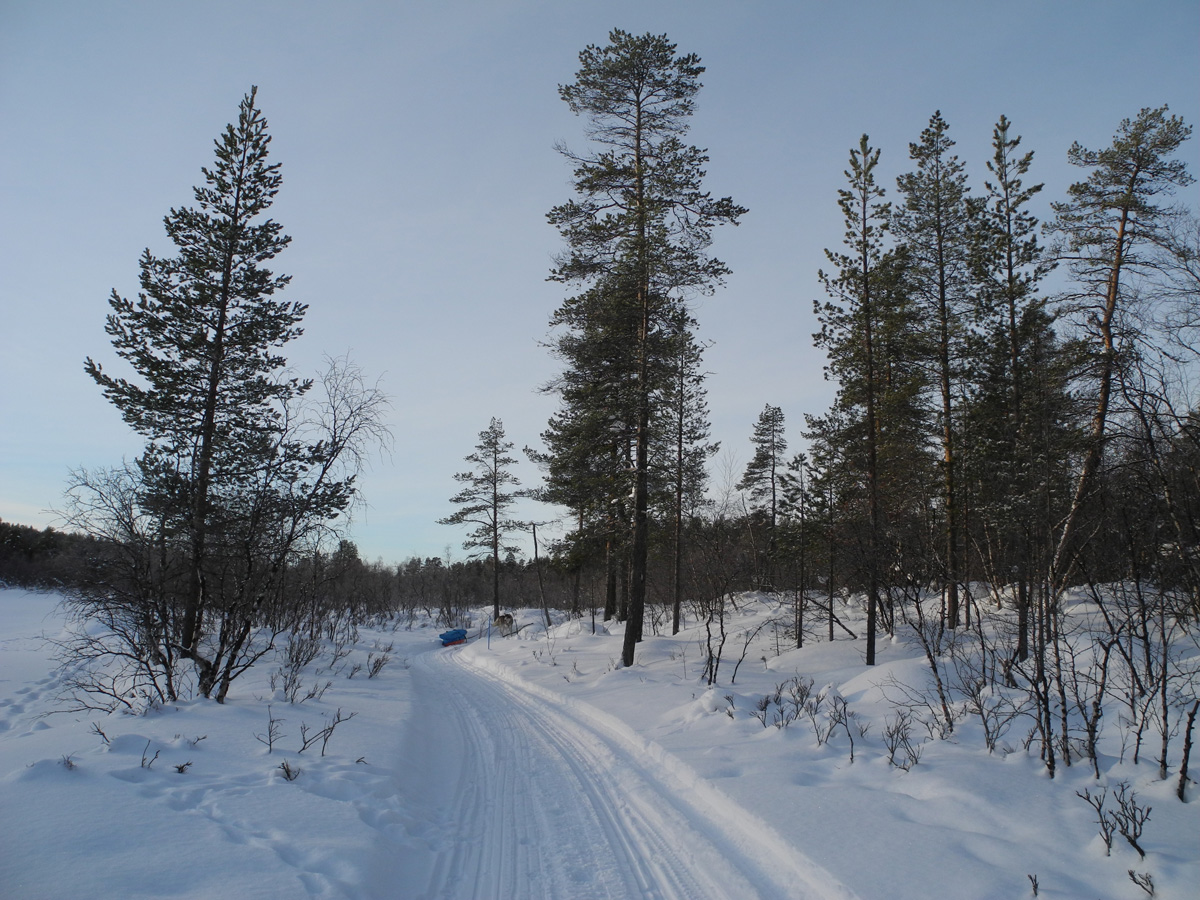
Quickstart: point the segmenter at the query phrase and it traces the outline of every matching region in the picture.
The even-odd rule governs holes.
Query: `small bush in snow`
[[[1116,829],[1139,854],[1140,858],[1145,859],[1145,852],[1138,842],[1143,830],[1144,825],[1148,820],[1153,807],[1139,805],[1136,801],[1136,793],[1130,789],[1127,782],[1122,781],[1118,784],[1114,793],[1119,808],[1113,813]]]
[[[1115,820],[1110,811],[1105,810],[1104,806],[1107,799],[1107,787],[1101,787],[1099,794],[1092,794],[1089,788],[1085,788],[1081,791],[1076,791],[1076,795],[1089,804],[1097,814],[1096,822],[1099,827],[1101,836],[1106,848],[1106,856],[1111,855],[1112,841],[1116,828]]]
[[[1086,788],[1082,791],[1076,791],[1076,795],[1087,802],[1097,813],[1097,823],[1106,848],[1106,855],[1110,855],[1114,834],[1120,834],[1139,854],[1141,858],[1145,859],[1145,852],[1139,842],[1145,824],[1149,819],[1152,807],[1138,805],[1136,798],[1136,793],[1130,789],[1128,782],[1121,781],[1115,788],[1113,798],[1117,804],[1117,810],[1104,808],[1108,797],[1108,788],[1103,786],[1098,794],[1093,794]]]
[[[377,656],[370,654],[368,655],[367,670],[369,679],[373,678],[378,675],[391,659],[388,653],[384,652]]]
[[[1151,873],[1139,873],[1132,869],[1127,870],[1130,880],[1152,897],[1155,895],[1155,888]]]
[[[316,731],[311,731],[307,723],[302,723],[300,727],[302,743],[299,752],[302,753],[319,741],[321,746],[321,756],[325,755],[327,745],[337,725],[354,717],[357,713],[353,712],[344,717],[339,707],[334,717],[327,725]]]
[[[151,740],[147,740],[147,743],[142,755],[141,764],[141,768],[150,769],[161,753],[161,749],[156,751],[152,758],[147,756],[151,744]]]
[[[281,730],[281,725],[285,720],[281,718],[277,718],[273,716],[272,708],[269,703],[267,707],[268,713],[268,729],[262,734],[258,734],[254,735],[255,739],[262,743],[267,747],[268,753],[272,753],[274,744],[279,740],[282,735]]]
[[[912,732],[912,716],[909,712],[902,710],[887,719],[883,732],[883,740],[888,752],[888,760],[890,764],[905,771],[910,771],[919,761],[923,744],[913,741]],[[1037,895],[1036,876],[1029,876],[1034,884],[1034,895]]]

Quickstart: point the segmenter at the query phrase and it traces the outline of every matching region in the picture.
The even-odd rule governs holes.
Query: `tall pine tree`
[[[866,549],[867,629],[866,663],[873,666],[875,659],[875,644],[879,606],[881,529],[879,462],[880,421],[878,403],[881,381],[878,353],[880,274],[883,267],[884,236],[890,225],[891,206],[882,199],[886,191],[874,179],[881,152],[870,146],[867,134],[862,135],[858,148],[851,148],[846,187],[838,190],[838,203],[844,217],[844,251],[824,251],[837,274],[817,273],[831,299],[824,304],[813,302],[823,330],[813,337],[818,346],[825,346],[831,355],[829,374],[843,384],[853,384],[861,391],[862,427],[857,433],[863,454],[868,513]]]
[[[1067,200],[1053,204],[1058,254],[1067,261],[1076,286],[1068,299],[1080,313],[1092,347],[1095,400],[1090,426],[1089,443],[1080,466],[1072,502],[1060,532],[1050,570],[1056,591],[1066,585],[1072,565],[1075,533],[1086,501],[1094,490],[1109,434],[1108,422],[1120,375],[1119,358],[1123,349],[1119,334],[1131,311],[1134,275],[1154,262],[1154,250],[1169,240],[1171,228],[1181,215],[1179,207],[1165,202],[1176,190],[1194,182],[1182,160],[1172,158],[1192,129],[1164,107],[1143,109],[1136,117],[1121,121],[1110,147],[1094,152],[1074,143],[1068,152],[1069,163],[1090,170],[1087,179],[1069,186]]]
[[[551,274],[553,279],[575,284],[619,283],[632,299],[628,308],[634,363],[633,479],[630,602],[622,660],[630,666],[643,628],[648,548],[651,426],[659,398],[655,394],[656,337],[668,329],[673,307],[687,294],[711,291],[728,271],[723,263],[706,255],[714,226],[737,221],[744,211],[728,198],[714,199],[701,188],[706,152],[683,142],[704,69],[695,54],[679,55],[665,36],[631,34],[614,29],[608,46],[584,48],[575,81],[558,90],[573,112],[588,118],[588,133],[600,150],[583,156],[561,149],[573,165],[577,198],[554,208],[548,215],[568,245]]]
[[[907,249],[911,260],[909,283],[927,311],[930,328],[931,369],[936,375],[937,405],[942,453],[942,500],[944,520],[943,578],[947,623],[951,628],[959,625],[959,584],[962,578],[962,500],[958,483],[961,464],[958,449],[957,402],[964,373],[965,339],[972,314],[971,255],[971,212],[964,166],[951,151],[954,145],[940,112],[934,113],[919,142],[910,144],[910,155],[917,169],[898,178],[898,189],[904,200],[895,217],[894,230]]]

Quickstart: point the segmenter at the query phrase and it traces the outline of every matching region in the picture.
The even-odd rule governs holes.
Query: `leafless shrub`
[[[102,731],[97,723],[93,722],[92,725],[92,733],[93,733],[99,736],[105,745],[110,745],[110,740],[103,730]]]
[[[382,652],[378,657],[368,653],[367,669],[368,677],[370,679],[378,675],[391,659],[390,655],[386,652]]]
[[[321,749],[321,757],[325,755],[327,745],[338,724],[353,718],[357,713],[353,712],[346,716],[342,716],[342,711],[339,707],[334,717],[327,725],[320,729],[313,731],[303,722],[300,727],[302,744],[298,752],[302,753],[310,747],[320,741]]]
[[[141,768],[150,769],[161,753],[161,750],[157,750],[153,756],[148,758],[147,756],[151,743],[152,742],[148,739],[141,758]]]
[[[1096,823],[1099,827],[1101,836],[1105,844],[1107,857],[1111,855],[1112,841],[1116,828],[1116,822],[1111,812],[1103,809],[1107,798],[1107,787],[1101,787],[1099,794],[1092,794],[1088,787],[1081,791],[1076,791],[1076,795],[1089,804],[1095,811],[1097,815]]]
[[[943,653],[952,649],[955,638],[953,633],[947,633],[940,616],[926,617],[922,600],[916,599],[911,603],[901,604],[901,615],[924,652],[932,679],[932,688],[919,693],[930,695],[924,698],[923,705],[930,709],[938,720],[937,732],[944,739],[954,731],[955,718],[950,708],[948,692],[941,660]],[[936,696],[936,705],[931,701]]]
[[[1139,854],[1140,858],[1144,859],[1146,854],[1138,841],[1142,834],[1144,825],[1148,820],[1153,807],[1139,805],[1136,801],[1136,794],[1130,788],[1128,783],[1123,781],[1118,784],[1114,792],[1114,796],[1119,808],[1111,814],[1114,820],[1116,829]]]
[[[739,668],[747,656],[750,645],[767,626],[773,626],[778,624],[776,619],[772,618],[760,622],[757,626],[744,630],[741,635],[742,641],[742,648],[738,659],[733,669],[730,684],[736,683],[736,679]]]
[[[995,752],[1000,741],[1016,721],[1029,714],[1031,701],[1028,693],[1008,690],[998,683],[994,665],[989,665],[986,657],[994,655],[994,650],[969,641],[962,641],[951,645],[950,664],[951,673],[949,679],[955,693],[961,696],[963,710],[977,719],[982,727],[985,745],[990,752]]]
[[[319,655],[321,651],[321,641],[314,636],[297,633],[292,633],[282,655],[283,659],[281,668],[298,672],[312,663]]]
[[[293,767],[286,759],[278,767],[282,772],[285,779],[289,782],[295,781],[302,773],[302,769],[298,766]]]
[[[332,681],[328,680],[322,684],[319,680],[314,682],[305,690],[301,671],[290,668],[282,668],[271,674],[269,681],[272,692],[282,690],[285,698],[291,704],[300,704],[312,699],[320,700],[326,690],[332,686]]]
[[[942,704],[943,694],[929,688],[923,689],[905,684],[892,676],[888,676],[880,685],[884,695],[894,707],[909,714],[911,718],[925,727],[931,739],[946,740],[953,731],[953,718],[949,707]]]
[[[767,722],[768,712],[772,703],[770,695],[765,695],[756,703],[755,710],[751,712],[754,717],[759,719],[765,729],[767,726]]]
[[[187,769],[192,766],[192,762],[189,761],[184,763],[175,765],[174,767],[177,773],[182,774],[186,773]]]
[[[803,714],[808,720],[811,728],[819,746],[823,745],[828,742],[838,724],[829,717],[826,700],[827,700],[826,690],[810,695],[803,702]]]
[[[1152,898],[1155,894],[1155,886],[1150,872],[1143,873],[1139,873],[1132,869],[1127,870],[1130,880],[1144,891]]]
[[[858,732],[860,737],[865,737],[870,723],[858,723],[857,718],[857,713],[849,709],[848,701],[838,693],[834,692],[828,698],[830,735],[840,725],[847,735],[849,743],[849,762],[853,764],[855,757],[854,731]]]
[[[272,753],[274,744],[279,740],[282,735],[281,730],[281,724],[286,720],[274,717],[271,705],[268,703],[268,728],[265,733],[253,735],[256,739],[267,747],[268,753]]]
[[[918,764],[924,744],[912,740],[912,715],[907,711],[901,710],[886,720],[883,732],[883,740],[888,752],[888,760],[890,764],[907,772]],[[1035,886],[1034,890],[1036,895],[1036,878],[1034,878]]]
[[[804,713],[811,699],[814,683],[812,679],[803,679],[799,676],[795,676],[777,687],[775,697],[780,709],[781,727],[785,727],[789,724],[799,719]]]
[[[319,682],[314,682],[312,686],[308,690],[305,695],[299,702],[303,703],[308,700],[315,700],[320,701],[324,694],[332,685],[332,681],[328,680],[322,684]]]
[[[331,658],[329,668],[333,668],[343,659],[349,656],[354,648],[341,644],[333,646],[331,653]]]
[[[669,658],[673,661],[680,661],[682,666],[682,679],[687,681],[687,661],[686,654],[687,644],[680,644],[677,648],[670,651]]]

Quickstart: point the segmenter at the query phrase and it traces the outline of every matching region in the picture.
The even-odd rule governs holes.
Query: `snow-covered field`
[[[769,623],[759,632],[730,684],[747,632],[780,613],[770,598],[747,598],[730,611],[725,657],[715,689],[703,684],[702,626],[644,641],[633,668],[619,669],[620,635],[592,634],[590,620],[564,622],[546,632],[536,611],[519,612],[520,633],[442,649],[435,627],[361,629],[351,654],[331,668],[328,654],[309,665],[297,698],[332,681],[319,697],[290,703],[266,661],[236,682],[226,705],[191,700],[143,715],[50,713],[62,685],[46,641],[64,628],[54,595],[0,590],[0,896],[8,900],[103,898],[656,898],[850,898],[904,900],[1033,897],[1062,898],[1146,898],[1126,872],[1151,873],[1157,898],[1194,898],[1200,881],[1200,802],[1181,803],[1153,765],[1121,765],[1107,742],[1102,784],[1126,781],[1152,811],[1142,836],[1145,861],[1118,836],[1108,857],[1091,809],[1075,792],[1098,789],[1089,765],[1077,764],[1050,779],[1015,727],[991,754],[969,718],[948,739],[921,743],[919,762],[906,771],[888,763],[882,732],[894,710],[884,697],[886,678],[921,684],[926,672],[919,649],[898,641],[883,646],[874,669],[863,666],[861,641],[839,640],[788,650]],[[758,707],[781,684],[806,685],[825,696],[821,719],[773,725],[781,706]],[[853,716],[831,729],[827,713],[839,696]],[[340,717],[327,742],[300,746]],[[367,661],[390,657],[373,678]]]

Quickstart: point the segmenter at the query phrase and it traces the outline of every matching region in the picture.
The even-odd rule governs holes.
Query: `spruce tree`
[[[563,303],[550,322],[559,332],[549,348],[563,362],[563,372],[545,387],[545,391],[559,394],[560,406],[541,435],[546,451],[527,451],[545,471],[545,483],[538,493],[541,500],[570,508],[578,527],[566,539],[577,564],[602,554],[606,573],[604,620],[624,614],[618,604],[618,588],[628,555],[631,527],[629,498],[633,495],[633,459],[636,440],[637,354],[635,296],[628,281],[613,277],[599,279],[593,287]],[[663,335],[655,335],[657,356],[664,356]],[[663,381],[664,369],[655,368],[656,385]]]
[[[648,548],[651,428],[659,398],[655,394],[656,338],[666,331],[674,306],[689,294],[710,292],[728,271],[723,263],[707,255],[713,227],[736,221],[744,211],[728,198],[714,199],[701,188],[706,152],[683,142],[704,69],[695,54],[679,55],[665,36],[631,34],[614,29],[608,46],[584,48],[575,82],[560,87],[558,92],[574,113],[588,117],[588,134],[600,148],[597,153],[581,155],[559,148],[573,165],[577,198],[554,208],[547,216],[568,244],[550,277],[566,283],[620,285],[622,297],[629,296],[627,331],[633,332],[633,480],[630,600],[622,661],[631,666],[643,626]]]
[[[802,453],[795,455],[788,463],[780,478],[780,512],[787,522],[781,543],[789,554],[793,555],[796,561],[794,620],[793,624],[797,648],[803,647],[804,613],[807,600],[807,588],[809,575],[810,539],[809,521],[812,497],[812,473],[807,456]]]

